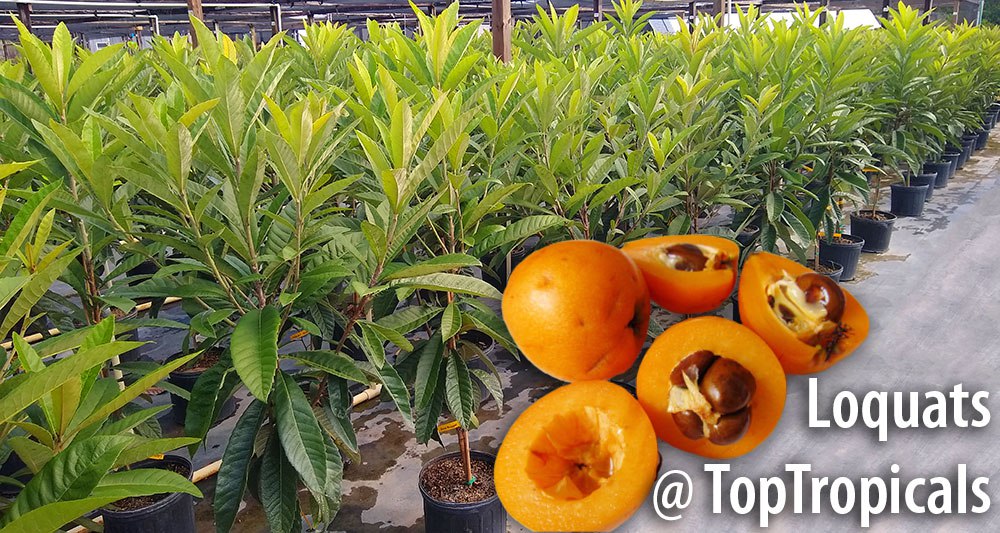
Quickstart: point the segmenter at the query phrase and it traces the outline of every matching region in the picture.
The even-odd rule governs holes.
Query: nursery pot
[[[138,509],[128,510],[102,510],[105,533],[195,533],[194,500],[190,494],[182,493],[172,493],[149,505]],[[148,459],[135,464],[135,468],[152,467],[162,467],[170,464],[186,466],[188,472],[187,479],[192,479],[194,469],[191,462],[186,458],[178,455],[167,455],[161,460]]]
[[[839,264],[843,266],[843,271],[841,275],[841,280],[847,281],[853,279],[860,259],[861,251],[865,244],[864,239],[856,235],[842,234],[839,240],[841,242],[828,241],[824,239],[819,240],[820,261],[831,261]]]
[[[875,253],[881,253],[888,250],[896,216],[891,213],[883,211],[874,211],[866,210],[860,212],[852,213],[850,217],[850,228],[851,234],[860,237],[865,241],[861,251]]]
[[[444,502],[433,498],[426,490],[422,481],[425,472],[431,465],[449,458],[458,457],[459,452],[452,452],[437,457],[429,462],[422,468],[418,477],[418,486],[423,499],[425,530],[429,532],[483,533],[503,533],[507,531],[507,514],[496,494],[489,498],[480,502],[464,503]],[[471,458],[488,462],[492,466],[495,462],[495,455],[476,451],[471,451]]]
[[[911,186],[926,186],[925,200],[930,200],[933,194],[933,190],[936,185],[937,172],[933,173],[923,173],[912,176],[909,181]]]
[[[931,162],[924,163],[923,172],[931,174],[935,177],[931,183],[931,187],[928,193],[928,199],[930,199],[933,193],[933,188],[941,188],[945,187],[950,176],[952,162],[943,158],[941,161]]]
[[[958,168],[964,168],[965,165],[971,157],[975,145],[978,140],[978,135],[970,135],[962,136],[962,144],[963,148],[962,153],[962,157],[959,161]]]
[[[953,150],[955,151],[947,150],[942,156],[942,160],[950,162],[950,168],[948,174],[948,179],[951,179],[957,171],[958,163],[960,159],[962,154],[961,150]],[[937,187],[937,183],[935,186]]]
[[[741,248],[745,248],[749,247],[760,232],[760,228],[755,225],[748,225],[741,230],[737,236],[737,240],[741,247]]]
[[[911,180],[911,185],[895,184],[890,185],[891,191],[891,207],[890,211],[897,216],[912,217],[917,217],[921,215],[925,204],[928,185],[913,185]]]
[[[822,274],[832,279],[837,282],[841,281],[840,280],[844,270],[843,266],[835,262],[831,261],[821,261],[820,265],[830,270],[819,272]]]
[[[990,129],[984,128],[982,131],[978,132],[977,142],[976,140],[975,148],[977,151],[985,149],[989,137]]]
[[[176,370],[170,373],[168,378],[168,382],[185,390],[192,391],[198,379],[208,369],[194,369],[192,370]],[[183,426],[185,423],[188,400],[171,393],[170,395],[172,404],[171,417],[176,424]],[[229,397],[224,403],[219,413],[217,420],[223,420],[233,415],[236,410],[236,403],[234,397]],[[171,359],[181,356],[179,354],[169,358]]]

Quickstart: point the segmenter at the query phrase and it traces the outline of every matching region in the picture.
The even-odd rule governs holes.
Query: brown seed
[[[755,393],[756,383],[754,376],[744,367],[736,361],[726,358],[720,358],[707,370],[700,384],[700,388],[702,393],[711,405],[713,410],[719,414],[726,415],[740,410],[747,406]]]
[[[670,246],[666,249],[666,253],[677,258],[673,268],[677,270],[694,272],[704,270],[707,264],[708,259],[699,247],[693,244],[685,243]]]
[[[744,436],[750,425],[751,415],[750,406],[734,413],[726,415],[720,418],[716,424],[709,426],[709,432],[708,437],[711,442],[717,445],[726,445],[734,443]]]
[[[827,319],[833,322],[839,322],[843,315],[845,303],[844,293],[838,284],[830,278],[824,275],[816,273],[807,273],[796,277],[796,284],[805,292],[807,303],[821,302],[825,307],[827,312]]]
[[[697,440],[704,437],[704,432],[703,423],[700,417],[692,411],[684,411],[671,414],[674,421],[683,435],[692,440]]]
[[[693,382],[698,383],[716,360],[717,356],[709,350],[701,350],[691,354],[680,361],[671,372],[671,381],[672,385],[686,388],[686,384],[683,378],[683,373],[687,375]]]

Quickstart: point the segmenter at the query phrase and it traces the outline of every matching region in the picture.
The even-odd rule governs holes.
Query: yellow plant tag
[[[149,459],[158,460],[162,460],[164,459],[164,455],[162,454],[157,454],[150,456]]]
[[[438,426],[437,429],[439,433],[443,433],[452,431],[460,427],[460,423],[457,421],[453,421],[451,422],[445,423]]]
[[[304,330],[300,330],[290,336],[290,340],[297,340],[302,338],[308,335],[308,331]]]

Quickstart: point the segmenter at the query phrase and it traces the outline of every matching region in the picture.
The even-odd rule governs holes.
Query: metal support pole
[[[603,19],[603,4],[602,0],[593,0],[593,9],[594,13],[593,14],[595,22],[599,21]]]
[[[512,57],[512,27],[513,23],[511,13],[511,5],[510,0],[492,0],[492,8],[491,25],[494,55],[503,62],[506,63],[510,61]]]
[[[161,35],[160,30],[159,18],[155,15],[149,16],[149,22],[151,30],[155,35]]]
[[[18,17],[22,23],[26,28],[29,32],[33,32],[32,27],[31,15],[32,9],[30,4],[24,3],[18,3]]]
[[[689,4],[688,15],[688,22],[693,23],[697,17],[697,6],[695,1],[691,1]]]
[[[276,35],[282,31],[283,31],[282,25],[282,21],[281,10],[279,5],[275,4],[275,5],[270,6],[270,10],[272,21],[272,33]]]

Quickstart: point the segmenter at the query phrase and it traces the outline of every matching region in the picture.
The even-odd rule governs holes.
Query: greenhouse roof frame
[[[199,0],[15,0],[0,2],[0,13],[27,20],[33,32],[46,39],[59,21],[66,22],[72,33],[88,38],[135,36],[137,32],[169,34],[188,31],[188,14],[200,4],[202,17],[210,27],[229,34],[239,35],[257,32],[267,36],[277,31],[301,29],[306,22],[326,20],[358,26],[371,19],[383,22],[416,23],[407,0],[278,0],[271,2],[230,0],[203,2]],[[575,4],[581,4],[581,20],[590,20],[611,9],[611,0],[471,0],[460,2],[463,17],[489,21],[495,4],[508,3],[513,19],[522,19],[534,15],[538,6],[552,6],[561,11]],[[792,10],[797,3],[787,0],[647,0],[642,10],[667,17],[680,16],[692,17],[697,13],[717,13],[730,6],[758,6],[763,12]],[[870,9],[877,14],[886,12],[892,0],[820,0],[807,3],[813,8],[828,6],[838,9]],[[416,6],[429,14],[439,11],[451,4],[450,0],[416,0]],[[0,22],[0,40],[16,40],[17,29],[5,16]],[[910,3],[926,10],[932,7],[932,0],[911,0]]]

